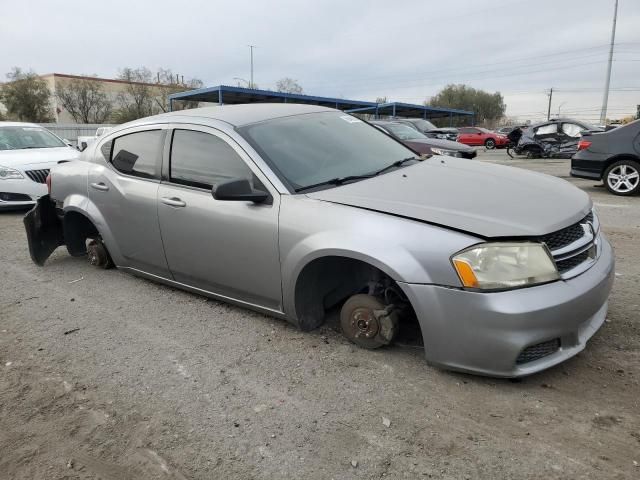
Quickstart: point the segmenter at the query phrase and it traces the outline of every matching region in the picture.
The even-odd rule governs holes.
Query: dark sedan
[[[430,138],[435,138],[456,141],[459,131],[454,128],[439,128],[427,120],[416,118],[411,119],[394,119],[394,122],[400,123],[411,126]]]
[[[422,154],[434,154],[471,159],[477,155],[475,149],[460,143],[447,140],[428,137],[414,128],[399,122],[383,121],[372,121],[370,123],[415,151]]]
[[[578,145],[578,152],[572,157],[571,166],[571,175],[575,177],[602,180],[606,188],[613,194],[627,196],[640,193],[640,120],[636,120],[628,125],[601,133],[583,132]]]

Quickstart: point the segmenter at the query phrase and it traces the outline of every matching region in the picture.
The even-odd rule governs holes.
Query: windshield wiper
[[[414,160],[420,160],[420,159],[414,156],[410,157],[409,157],[396,161],[389,165],[373,173],[374,176],[379,175],[393,168],[396,168],[401,166],[405,163]]]
[[[381,174],[393,168],[401,167],[405,163],[414,160],[421,160],[416,157],[408,157],[403,159],[396,161],[391,164],[386,166],[379,170],[367,174],[333,178],[322,182],[297,188],[294,190],[296,193],[325,185],[342,185],[347,182],[357,180],[371,178]]]
[[[363,179],[370,178],[376,175],[375,173],[371,173],[373,174],[355,175],[343,177],[338,177],[314,184],[301,187],[297,188],[294,190],[296,193],[318,187],[326,185],[341,185],[349,181],[358,180]]]

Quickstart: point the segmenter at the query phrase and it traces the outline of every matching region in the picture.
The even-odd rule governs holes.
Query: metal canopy
[[[349,113],[369,113],[377,117],[381,115],[394,117],[421,118],[427,119],[442,118],[449,118],[451,123],[452,116],[474,116],[474,112],[469,111],[395,102],[380,104],[373,102],[287,93],[239,87],[221,85],[213,87],[202,88],[169,95],[170,110],[173,110],[174,101],[190,101],[216,103],[220,105],[229,104],[264,103],[298,103],[324,106],[343,110]]]
[[[270,103],[284,102],[309,104],[329,107],[344,110],[365,107],[376,106],[375,102],[352,100],[288,93],[221,85],[221,86],[197,89],[173,94],[169,96],[170,105],[175,100],[181,100],[216,103],[221,104]]]

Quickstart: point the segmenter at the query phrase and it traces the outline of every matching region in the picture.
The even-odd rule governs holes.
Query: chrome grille
[[[544,236],[540,238],[547,246],[551,252],[559,272],[563,278],[568,278],[575,272],[576,275],[587,269],[592,264],[596,257],[597,253],[597,242],[596,235],[597,225],[594,225],[596,221],[592,212],[591,212],[579,222],[563,229]],[[579,271],[578,267],[583,267]]]
[[[557,267],[560,274],[564,273],[573,269],[580,265],[591,257],[589,256],[590,252],[587,250],[572,257],[570,257],[564,260],[560,260],[556,262]]]
[[[25,171],[26,174],[32,181],[43,184],[46,183],[46,179],[48,175],[50,170],[48,169],[41,169],[39,170],[31,170]]]

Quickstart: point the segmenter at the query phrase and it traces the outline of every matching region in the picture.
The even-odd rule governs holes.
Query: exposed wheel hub
[[[348,299],[341,310],[340,319],[342,330],[344,336],[361,347],[372,349],[391,343],[397,332],[399,323],[397,309],[392,305],[387,305],[377,297],[371,295],[357,294]]]
[[[351,323],[356,337],[362,336],[366,338],[372,338],[379,332],[379,324],[372,310],[364,308],[357,308],[352,314],[352,319]]]

